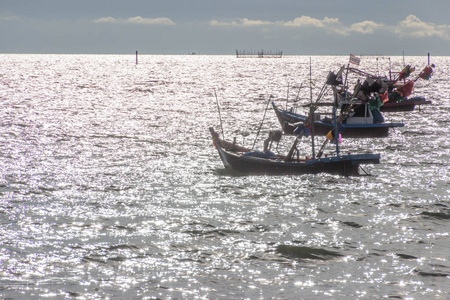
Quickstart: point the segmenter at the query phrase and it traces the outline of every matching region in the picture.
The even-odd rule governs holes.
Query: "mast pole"
[[[392,81],[392,77],[391,64],[391,59],[389,56],[389,76],[390,76],[389,80]]]
[[[333,86],[334,102],[333,109],[333,113],[334,129],[335,135],[334,139],[336,143],[336,155],[338,156],[340,155],[339,142],[339,135],[337,119],[336,113],[337,113],[338,102],[337,100],[338,98],[337,93],[336,86]]]
[[[310,119],[311,134],[312,148],[312,158],[315,158],[315,148],[314,129],[314,110],[312,101],[312,61],[310,56],[310,111],[309,115],[313,116]]]

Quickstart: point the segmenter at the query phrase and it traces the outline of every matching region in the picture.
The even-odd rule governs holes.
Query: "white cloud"
[[[331,33],[346,35],[351,31],[354,31],[362,33],[371,33],[376,24],[370,21],[367,21],[355,24],[351,27],[347,28],[340,22],[338,18],[332,18],[326,17],[322,19],[319,19],[307,16],[302,16],[290,21],[277,21],[273,22],[260,20],[250,20],[246,18],[239,19],[227,22],[225,21],[212,20],[210,23],[211,26],[255,26],[268,25],[285,27],[296,28],[306,28],[308,27],[319,28]]]
[[[121,18],[105,17],[94,20],[95,23],[112,23],[133,24],[154,25],[176,25],[173,21],[168,18],[144,18],[140,16],[135,16],[137,17],[131,17],[127,19]]]
[[[378,24],[372,21],[362,21],[364,22],[355,23],[350,26],[347,30],[350,32],[356,32],[364,34],[373,34],[375,30],[383,28],[385,26],[382,24]]]
[[[338,18],[325,17],[321,19],[308,16],[303,16],[287,21],[269,21],[244,18],[223,21],[215,19],[209,22],[210,26],[221,27],[263,27],[267,32],[271,27],[300,29],[303,28],[316,28],[325,32],[335,34],[346,36],[355,33],[365,35],[371,35],[378,31],[379,32],[383,31],[392,32],[401,37],[421,38],[426,37],[436,37],[450,41],[450,25],[438,25],[422,21],[417,17],[413,15],[409,15],[404,20],[392,25],[387,25],[373,21],[367,20],[347,25],[343,24]],[[170,18],[146,18],[139,16],[127,18],[115,18],[110,16],[94,20],[95,23],[139,24],[146,25],[166,25],[171,26],[176,24]]]
[[[156,24],[161,25],[175,25],[175,23],[171,20],[168,18],[143,18],[140,16],[136,16],[138,17],[134,17],[127,19],[128,24],[129,23],[140,24],[145,24],[152,25]]]
[[[113,23],[117,22],[117,19],[116,19],[112,17],[103,17],[105,18],[101,18],[94,20],[94,23]]]
[[[399,22],[395,28],[395,31],[399,36],[416,38],[431,37],[435,36],[446,40],[450,40],[450,25],[437,25],[432,23],[424,22],[414,15],[410,15],[403,20]]]
[[[0,20],[5,21],[19,21],[21,20],[20,17],[16,16],[0,16]]]
[[[326,17],[322,20],[314,18],[307,16],[302,16],[298,18],[296,18],[292,21],[282,22],[279,23],[284,26],[297,27],[311,27],[326,28],[326,27],[335,25],[340,23],[338,18],[330,18]]]
[[[307,16],[302,16],[291,21],[274,21],[252,20],[247,18],[243,18],[237,19],[230,21],[224,21],[214,20],[210,21],[210,26],[255,26],[272,25],[276,26],[299,27],[318,27],[323,28],[333,24],[339,23],[339,20],[336,18],[328,18],[326,17],[322,20],[321,20]]]
[[[322,19],[319,19],[308,16],[302,16],[290,21],[274,21],[252,20],[245,18],[238,19],[230,21],[211,20],[210,26],[231,26],[235,27],[242,26],[264,26],[266,29],[271,26],[298,28],[317,28],[329,33],[348,36],[353,33],[367,35],[371,35],[378,31],[395,32],[398,36],[418,38],[427,37],[436,37],[450,41],[450,25],[438,25],[422,21],[414,15],[410,15],[395,25],[386,25],[382,23],[376,23],[375,21],[367,20],[349,25],[345,25],[337,18],[326,17]]]
[[[253,20],[245,18],[240,18],[242,19],[238,19],[230,21],[223,21],[213,20],[208,23],[212,26],[255,26],[270,25],[275,24],[274,22],[258,20]]]

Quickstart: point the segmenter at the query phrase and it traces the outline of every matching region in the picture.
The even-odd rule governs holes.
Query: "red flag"
[[[402,86],[398,88],[397,87],[397,92],[398,92],[404,97],[408,97],[412,93],[414,85],[414,82],[412,81],[408,81],[407,83]]]
[[[379,94],[380,99],[382,103],[387,103],[385,102],[389,101],[388,94],[387,90],[385,93],[381,94]]]
[[[419,75],[419,77],[425,80],[429,80],[431,77],[433,70],[431,67],[432,66],[429,66],[425,67]]]
[[[349,62],[351,63],[359,66],[360,64],[360,58],[355,56],[355,55],[350,54]]]

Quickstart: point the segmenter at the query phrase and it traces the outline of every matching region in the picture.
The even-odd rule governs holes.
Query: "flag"
[[[351,63],[359,66],[360,64],[360,58],[355,56],[351,54],[350,55],[349,62]]]
[[[425,67],[419,75],[419,77],[425,80],[429,80],[431,77],[433,70],[431,66],[426,66],[428,67]]]
[[[397,87],[397,92],[399,92],[403,97],[407,97],[411,95],[414,87],[414,82],[412,81],[408,81],[407,83],[398,88]]]
[[[398,80],[401,80],[405,79],[410,76],[411,73],[414,72],[415,68],[413,67],[412,69],[410,65],[408,65],[399,73],[399,77]]]

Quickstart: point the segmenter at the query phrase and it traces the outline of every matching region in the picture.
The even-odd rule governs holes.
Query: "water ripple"
[[[0,55],[2,90],[0,94],[0,233],[2,239],[0,251],[0,292],[6,298],[59,298],[100,299],[108,298],[249,299],[289,299],[300,293],[304,299],[331,298],[446,298],[450,266],[448,262],[449,176],[450,143],[447,137],[450,107],[445,98],[449,93],[447,68],[450,64],[447,57],[433,57],[436,67],[432,81],[416,81],[415,93],[434,102],[418,111],[385,115],[388,120],[405,122],[407,126],[393,131],[385,139],[345,139],[342,144],[343,153],[381,152],[381,164],[366,169],[372,176],[344,177],[323,174],[298,176],[238,176],[225,170],[211,142],[208,126],[220,127],[215,91],[221,108],[223,130],[226,138],[236,137],[239,143],[261,147],[268,131],[280,125],[268,110],[260,135],[255,136],[270,94],[283,106],[290,85],[289,100],[297,97],[295,86],[308,85],[309,57],[294,56],[281,59],[241,60],[231,56],[143,56],[136,67],[134,57],[123,55]],[[348,57],[314,57],[313,84],[319,88],[328,72],[348,62]],[[373,72],[387,72],[389,64],[386,58],[364,57],[361,68]],[[409,62],[420,68],[426,62],[424,57],[408,57]],[[402,69],[402,57],[392,57],[392,67]],[[301,89],[300,101],[309,101],[309,90]],[[284,139],[278,147],[283,152],[292,145]],[[301,144],[300,150],[309,154],[310,146]]]

